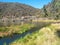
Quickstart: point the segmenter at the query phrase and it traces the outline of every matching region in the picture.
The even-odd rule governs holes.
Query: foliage
[[[23,33],[29,30],[34,27],[36,27],[32,24],[26,24],[22,25],[12,25],[8,27],[0,27],[0,34],[2,34],[3,37],[4,36],[8,35],[8,36],[14,33]],[[0,36],[1,36],[1,35],[0,35]]]
[[[5,42],[3,45],[7,45]]]
[[[45,14],[44,17],[47,17],[48,16],[47,11],[45,5],[43,8]]]
[[[21,25],[20,28],[20,30],[16,33],[22,33],[29,30],[34,27],[36,27],[32,24],[23,24],[25,25]]]

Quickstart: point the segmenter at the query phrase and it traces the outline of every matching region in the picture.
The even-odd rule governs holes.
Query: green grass
[[[53,26],[52,25],[44,27],[38,31],[35,32],[31,34],[27,34],[24,38],[21,38],[11,43],[10,45],[60,45],[60,38],[54,33],[58,30],[56,30],[56,26]],[[54,27],[54,28],[53,29],[53,27]]]
[[[6,42],[2,45],[7,45]]]
[[[22,25],[12,25],[8,27],[9,26],[4,27],[0,27],[0,33],[3,37],[3,34],[5,36],[7,34],[9,36],[8,34],[19,33],[24,33],[24,32],[29,30],[34,27],[36,26],[32,24],[24,24]]]
[[[22,33],[29,30],[34,27],[36,26],[32,24],[23,24],[25,25],[21,25],[20,28],[20,30],[16,33]]]
[[[6,27],[0,27],[0,32],[7,32],[8,30],[8,28]]]

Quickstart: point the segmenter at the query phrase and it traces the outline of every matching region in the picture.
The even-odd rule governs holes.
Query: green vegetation
[[[9,26],[5,27],[0,27],[0,33],[1,35],[0,36],[7,36],[8,34],[8,36],[14,33],[22,33],[29,30],[34,27],[36,26],[32,24],[24,24],[22,25],[12,25],[8,27]]]
[[[8,28],[6,27],[0,27],[0,32],[7,32],[8,30]]]
[[[45,14],[44,17],[47,17],[48,15],[45,5],[43,8]]]
[[[25,25],[21,25],[20,28],[20,30],[16,33],[22,33],[29,30],[34,27],[36,26],[32,24],[23,24]]]
[[[60,45],[60,38],[54,33],[56,33],[58,28],[57,27],[58,26],[60,26],[60,25],[56,24],[58,25],[51,24],[50,26],[44,27],[40,29],[40,30],[35,32],[31,34],[27,34],[24,38],[21,38],[11,43],[10,45]],[[53,29],[53,27],[54,27],[54,28]],[[55,27],[55,26],[56,26],[56,27]]]
[[[29,32],[26,36],[25,34],[25,37],[21,37],[20,39],[15,40],[8,45],[60,45],[60,20],[57,19],[60,19],[60,0],[53,0],[52,2],[47,5],[46,5],[41,9],[37,9],[27,5],[18,3],[3,3],[5,2],[2,3],[1,1],[0,6],[4,8],[0,8],[0,18],[2,19],[6,18],[6,19],[10,19],[8,21],[3,20],[1,21],[0,22],[0,37],[3,37],[12,35],[13,37],[13,34],[18,33],[16,34],[21,34],[26,32],[37,26],[40,28],[40,29],[35,32],[32,32],[30,35]],[[21,18],[22,20],[22,18],[26,19],[30,19],[30,18],[26,18],[29,16],[35,16],[37,17],[33,18],[32,19],[33,20],[30,20],[31,22],[36,22],[36,24],[34,23],[34,25],[32,24],[28,24],[18,25],[17,24],[15,25],[13,24],[17,23],[21,24],[18,22],[21,20],[17,21],[14,20],[10,22],[10,21],[11,18],[12,20],[14,16],[16,20],[17,18],[17,20]],[[9,24],[9,26],[4,26],[4,25],[8,24],[7,25]],[[4,45],[8,44],[6,43],[4,43]],[[36,18],[38,20],[35,20],[35,18]],[[40,19],[41,16],[41,21]],[[23,16],[25,17],[22,17]],[[37,23],[38,22],[40,23]]]
[[[5,42],[3,45],[7,45]]]

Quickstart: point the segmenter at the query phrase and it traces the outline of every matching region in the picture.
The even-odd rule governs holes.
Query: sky
[[[41,9],[39,8],[41,8],[45,5],[46,5],[53,0],[0,0],[0,2],[17,2],[29,5],[33,7]]]

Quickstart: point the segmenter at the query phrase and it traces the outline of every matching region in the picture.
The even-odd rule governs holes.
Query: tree
[[[1,15],[1,11],[2,11],[0,8],[0,13]]]
[[[0,11],[1,13],[1,8]]]
[[[47,17],[48,16],[47,11],[44,5],[43,9],[45,14],[44,17]]]
[[[55,20],[59,19],[59,15],[56,15],[56,16]]]

